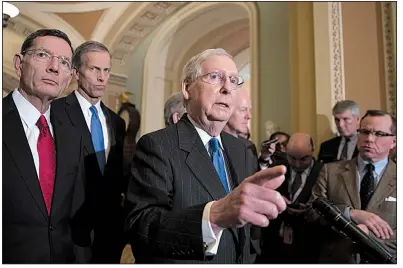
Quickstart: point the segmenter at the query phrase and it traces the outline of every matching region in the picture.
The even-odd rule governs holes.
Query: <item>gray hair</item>
[[[217,48],[213,49],[209,49],[205,50],[199,54],[191,58],[184,66],[181,78],[181,82],[188,84],[198,79],[202,73],[202,63],[212,56],[226,56],[233,60],[233,57],[225,50],[221,48]]]
[[[112,56],[107,47],[101,43],[96,41],[87,41],[77,47],[73,55],[72,63],[74,68],[78,70],[79,70],[82,65],[82,55],[83,55],[89,52],[107,52],[109,55],[111,59],[113,57]]]
[[[165,102],[164,111],[164,117],[165,125],[166,127],[174,123],[172,117],[172,115],[176,112],[178,113],[180,118],[185,112],[186,114],[186,109],[184,105],[184,98],[182,92],[177,92],[173,94],[172,94],[169,99]]]
[[[353,116],[358,117],[360,117],[360,111],[358,106],[356,102],[351,100],[344,100],[336,103],[332,110],[333,115],[341,114],[347,110],[351,110]]]

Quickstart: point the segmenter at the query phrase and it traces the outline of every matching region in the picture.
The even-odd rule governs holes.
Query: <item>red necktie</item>
[[[39,179],[42,192],[47,210],[50,216],[50,212],[53,194],[56,167],[55,158],[55,148],[54,143],[49,127],[45,118],[42,114],[36,124],[40,131],[37,145],[37,149],[39,157]]]

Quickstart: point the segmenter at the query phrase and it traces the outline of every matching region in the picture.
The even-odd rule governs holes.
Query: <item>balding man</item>
[[[256,146],[252,142],[244,137],[248,135],[249,131],[248,125],[250,120],[252,117],[251,111],[252,111],[251,99],[250,98],[247,90],[240,88],[234,95],[234,99],[235,107],[231,117],[225,126],[223,130],[224,131],[240,139],[245,144],[248,149],[248,156],[247,158],[249,170],[254,171],[258,170],[258,162]]]
[[[165,126],[167,127],[172,124],[176,124],[180,119],[185,112],[186,114],[186,109],[184,105],[184,100],[182,92],[177,92],[173,94],[172,94],[165,103],[164,108],[164,118]]]
[[[284,197],[288,204],[286,212],[280,215],[278,219],[270,223],[270,226],[264,230],[262,254],[259,259],[259,263],[314,263],[317,258],[316,253],[318,252],[315,248],[318,246],[317,239],[314,234],[313,225],[306,225],[304,222],[303,214],[299,212],[304,208],[310,197],[312,188],[316,181],[322,167],[322,163],[314,159],[314,146],[313,141],[309,134],[305,133],[295,133],[291,137],[287,145],[287,160],[288,164],[285,182],[280,186],[279,191]]]

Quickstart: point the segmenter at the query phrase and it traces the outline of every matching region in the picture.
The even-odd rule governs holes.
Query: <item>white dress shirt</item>
[[[350,140],[348,144],[347,151],[347,160],[352,159],[352,157],[356,148],[357,140],[357,135],[353,135]],[[343,135],[338,149],[337,159],[340,159],[345,142],[346,144],[346,139]]]
[[[105,160],[107,161],[110,148],[109,133],[108,131],[109,129],[106,123],[106,118],[101,108],[100,101],[98,101],[94,106],[96,107],[98,114],[102,127],[103,134],[104,140],[105,156]],[[74,92],[77,98],[81,108],[90,133],[91,133],[91,121],[92,113],[90,109],[90,108],[93,104],[91,103],[80,94],[76,91]]]
[[[220,228],[217,233],[213,231],[210,220],[210,213],[211,205],[216,201],[212,201],[207,203],[203,211],[202,220],[202,231],[203,241],[206,245],[206,249],[205,254],[208,255],[216,255],[218,249],[219,243],[222,233],[224,229]],[[201,139],[203,144],[210,156],[209,142],[212,137],[205,131],[188,115],[190,122],[192,123]],[[221,139],[220,135],[216,137],[220,145],[222,151],[224,150]],[[226,165],[225,170],[227,177],[227,183],[230,188],[230,185],[228,179],[228,173]]]
[[[299,188],[290,201],[293,202],[297,199],[304,187],[307,179],[312,169],[314,162],[312,159],[310,166],[304,170],[301,174],[301,178],[302,182]],[[291,174],[290,179],[288,185],[288,191],[290,194],[291,190],[292,184],[294,181],[296,175],[296,171],[294,171],[291,167]]]
[[[20,93],[18,89],[15,89],[12,94],[12,97],[19,113],[22,125],[27,138],[28,143],[31,151],[35,166],[37,174],[39,180],[39,156],[37,146],[40,131],[36,124],[42,114]],[[50,105],[48,110],[43,114],[49,126],[52,137],[54,136],[53,128],[50,119]]]

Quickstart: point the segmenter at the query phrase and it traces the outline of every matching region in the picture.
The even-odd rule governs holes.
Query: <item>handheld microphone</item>
[[[318,198],[313,202],[312,207],[328,221],[332,225],[340,231],[345,234],[355,242],[360,245],[362,249],[370,259],[377,263],[396,264],[396,261],[393,257],[388,250],[387,250],[380,244],[375,240],[368,236],[365,232],[358,228],[356,224],[344,217],[341,211],[325,198]]]

